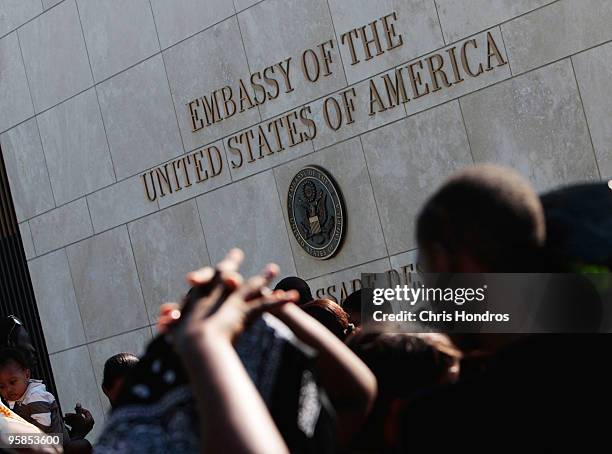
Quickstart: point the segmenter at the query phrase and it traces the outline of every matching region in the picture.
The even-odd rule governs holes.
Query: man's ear
[[[31,372],[30,369],[26,369],[25,372],[26,381],[27,380],[29,380],[31,376]]]

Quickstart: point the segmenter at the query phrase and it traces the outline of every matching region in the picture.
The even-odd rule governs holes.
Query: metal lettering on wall
[[[416,285],[415,278],[421,271],[415,260],[408,263],[402,263],[378,273],[366,273],[368,274],[356,273],[351,277],[344,279],[336,279],[333,275],[323,280],[327,281],[324,285],[319,284],[315,287],[314,294],[316,298],[328,298],[339,304],[343,304],[344,300],[352,293],[363,288],[373,288],[376,286],[386,286],[391,287],[397,285],[405,285],[413,287]],[[382,283],[371,279],[375,276],[385,277]]]
[[[313,118],[311,105],[304,105],[231,136],[226,141],[227,160],[233,170],[251,165],[262,159],[273,159],[277,154],[305,142],[314,140],[323,128],[336,132],[354,123],[358,99],[368,99],[367,108],[369,117],[390,110],[401,108],[411,101],[445,92],[469,79],[477,78],[508,64],[502,52],[503,43],[497,42],[494,33],[487,31],[391,69],[391,77],[387,72],[369,78],[366,84],[357,83],[337,93],[326,96],[322,101],[322,121],[318,122]],[[333,74],[333,56],[331,51],[338,43],[332,38],[302,52],[254,72],[233,86],[224,86],[196,98],[186,104],[193,133],[222,122],[238,114],[276,100],[295,90],[295,77],[301,77],[308,83],[314,83]],[[216,177],[224,171],[220,149],[210,145],[140,174],[146,196],[152,202],[187,187]],[[374,59],[403,46],[406,40],[396,27],[397,12],[392,13],[340,34],[340,46],[344,46],[350,54],[350,66]]]
[[[299,245],[312,257],[323,260],[331,258],[338,250],[342,242],[345,230],[345,213],[341,193],[330,175],[320,167],[308,166],[298,172],[291,182],[288,191],[287,200],[288,218],[293,233]]]

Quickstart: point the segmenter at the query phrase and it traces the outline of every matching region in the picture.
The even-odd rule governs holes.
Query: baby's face
[[[15,362],[11,362],[0,369],[0,394],[6,401],[16,401],[20,399],[26,391],[30,374],[29,369],[25,369]]]

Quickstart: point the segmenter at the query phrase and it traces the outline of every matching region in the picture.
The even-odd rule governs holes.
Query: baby
[[[42,381],[31,379],[31,371],[22,355],[17,350],[5,349],[0,354],[0,395],[12,410],[28,422],[36,426],[46,433],[64,433],[65,427],[55,397],[47,391]]]

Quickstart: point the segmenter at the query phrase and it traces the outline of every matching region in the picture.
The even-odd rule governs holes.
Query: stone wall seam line
[[[62,4],[66,0],[60,0],[59,2],[53,5],[45,10],[44,7],[42,12],[34,16],[28,20],[16,27],[8,31],[0,37],[2,39],[30,22],[41,16],[45,14],[52,9]],[[165,48],[161,50],[164,51],[169,49],[180,43],[189,39],[198,34],[215,26],[228,19],[230,17],[227,17],[211,25],[188,36]],[[251,5],[239,12],[245,11],[261,3],[266,0],[261,0]],[[117,74],[114,74],[107,78],[112,77]],[[120,71],[118,74],[123,71]]]
[[[165,62],[163,52],[160,51],[161,57],[165,75],[171,100],[174,113],[175,114],[176,124],[181,143],[183,154],[186,153],[185,148],[183,137],[181,131],[173,95],[167,72],[167,68]],[[154,26],[159,46],[161,50],[161,41],[160,41],[156,22],[155,17],[150,0],[148,2],[153,19]],[[157,200],[158,210],[159,208],[159,201]]]
[[[26,82],[31,101],[34,114],[33,118],[35,119],[36,127],[45,165],[46,174],[49,181],[49,188],[50,188],[53,201],[55,207],[57,207],[57,202],[54,194],[53,187],[51,180],[46,156],[38,123],[38,119],[31,92],[30,83],[26,66],[20,42],[19,33],[17,29],[16,31],[17,40],[22,61],[22,63],[24,66],[24,72],[26,76]],[[36,254],[36,247],[34,244],[34,250]],[[51,211],[53,208],[52,209],[47,211]]]
[[[488,26],[483,29],[481,29],[474,33],[469,34],[458,39],[452,42],[447,44],[448,45],[453,44],[481,33],[492,29],[496,27],[500,27],[514,20],[522,17],[542,9],[550,6],[561,1],[566,1],[564,0],[554,0],[554,1],[540,6],[515,16],[513,16],[504,20]]]
[[[97,89],[97,85],[93,73],[93,69],[91,64],[91,60],[85,36],[77,0],[75,0],[76,8],[84,43],[89,65],[92,78],[94,84],[93,86],[96,97],[96,101],[98,106],[98,110],[101,119],[109,156],[113,172],[114,182],[117,183],[117,176],[112,154],[110,144],[108,137],[103,114],[100,106],[99,97]],[[93,226],[93,221],[92,224],[92,231],[94,231]],[[90,212],[90,219],[92,222],[91,214]],[[89,212],[89,205],[88,210]]]
[[[254,7],[267,0],[260,0],[258,1],[257,1],[251,5],[239,11],[235,10],[237,11],[237,14],[241,12],[245,11]],[[234,4],[235,6],[235,1]]]
[[[503,30],[500,24],[498,27],[504,48],[504,50],[508,64],[510,72],[511,78],[515,76],[512,70],[510,59],[507,49],[505,41],[503,34]]]
[[[418,251],[419,248],[417,247],[413,247],[415,248],[412,248],[405,250],[399,252],[389,256],[389,260],[392,257],[403,254],[411,252]]]
[[[330,145],[325,146],[319,150],[314,149],[314,144],[313,146],[313,150],[307,153],[296,156],[287,160],[274,165],[272,167],[260,170],[250,174],[238,177],[231,182],[219,187],[220,188],[215,188],[208,192],[213,192],[222,187],[227,186],[232,183],[238,182],[251,177],[270,170],[274,170],[285,165],[296,161],[319,151],[355,138],[355,136],[351,136],[350,138],[342,140]]]
[[[49,354],[51,356],[68,351],[82,347],[86,347],[89,345],[108,340],[121,336],[128,334],[148,328],[156,327],[156,323],[152,324],[147,324],[143,326],[125,331],[120,333],[108,336],[102,337],[98,339],[90,341],[86,341],[85,343],[80,343],[70,347],[62,349],[56,350]]]
[[[83,41],[85,48],[89,66],[90,68],[90,72],[94,87],[96,84],[95,78],[93,72],[92,66],[86,39],[84,33],[84,31],[77,0],[74,0],[79,21],[79,25],[81,30]]]
[[[470,140],[469,132],[468,131],[467,126],[464,115],[463,110],[460,97],[457,101],[459,108],[462,121],[464,128],[469,149],[473,164],[476,164],[476,160],[475,160]]]
[[[346,89],[349,85],[348,78],[346,74],[346,70],[341,53],[340,45],[338,41],[338,35],[336,31],[335,24],[333,18],[333,14],[331,13],[331,9],[329,5],[329,0],[325,0],[329,14],[330,18],[330,21],[332,25],[332,29],[334,34],[334,39],[338,48],[338,53],[343,71],[344,76],[345,80],[345,87]]]
[[[114,180],[115,180],[113,184],[117,182],[117,178],[116,173],[113,157],[111,152],[110,143],[108,137],[104,119],[99,101],[99,97],[97,89],[97,84],[94,89],[96,95],[96,99],[101,119],[107,145],[109,157],[110,157],[111,167],[113,171]]]
[[[315,276],[311,278],[307,279],[307,282],[324,277],[325,276],[330,276],[335,274],[344,272],[354,268],[365,266],[381,260],[386,260],[390,267],[390,256],[385,256],[374,259],[361,263],[351,265],[332,272],[330,273],[326,273]],[[398,255],[397,253],[393,256]]]
[[[228,157],[227,150],[224,139],[220,139],[223,147],[225,157],[225,161],[228,167],[228,170],[230,178],[230,184],[236,181],[234,178],[230,168],[231,164]],[[213,190],[216,189],[215,187]]]
[[[574,77],[582,111],[590,141],[593,155],[597,170],[600,180],[604,179],[603,178],[599,164],[595,147],[593,140],[589,123],[586,113],[586,111],[581,93],[580,84],[577,77],[574,66],[573,58],[570,55],[569,59],[572,70],[572,73]]]
[[[298,275],[297,262],[295,258],[294,246],[291,241],[289,231],[289,227],[285,218],[285,208],[282,202],[283,198],[281,198],[280,193],[280,189],[278,185],[278,181],[276,177],[276,172],[274,169],[270,169],[275,183],[276,193],[278,197],[279,202],[281,209],[281,214],[287,239],[291,252],[292,259],[296,275]]]
[[[182,39],[162,49],[160,44],[161,53],[162,52],[164,52],[190,39],[191,38],[218,25],[232,17],[234,15],[231,15],[218,21]]]
[[[36,252],[35,246],[34,245],[33,236],[31,230],[30,223],[29,225],[29,220],[24,221],[21,223],[25,223],[27,225],[27,229],[29,233],[30,240],[32,244],[32,246],[34,250],[34,257],[31,257],[30,260],[37,257]]]
[[[53,185],[50,177],[45,149],[40,132],[38,121],[38,116],[35,117],[36,127],[37,131],[40,142],[46,169],[49,180],[49,185],[54,203],[55,207],[50,209],[45,212],[46,213],[58,208],[56,198],[54,194]],[[63,206],[71,202],[67,202],[59,206]],[[37,217],[36,215],[32,218]],[[42,213],[38,215],[45,214]],[[75,199],[76,200],[79,198]]]
[[[28,226],[30,230],[30,235],[32,240],[32,244],[34,251],[34,258],[38,258],[43,256],[47,254],[47,253],[40,255],[39,255],[35,244],[33,239],[33,235],[31,231],[31,227],[29,225],[29,219],[28,222]],[[28,271],[29,273],[29,269],[28,267]]]
[[[151,324],[151,320],[149,314],[149,312],[143,290],[141,281],[140,272],[138,268],[138,265],[134,251],[129,228],[127,223],[124,225],[127,232],[131,251],[138,280],[138,285],[142,299],[142,302],[149,324]]]
[[[434,4],[434,6],[438,20],[439,26],[440,29],[443,42],[445,45],[446,47],[446,42],[447,40],[445,35],[444,32],[438,9],[437,0],[432,0]]]
[[[35,114],[28,118],[29,119],[45,113],[50,110],[58,106],[63,103],[71,100],[84,93],[93,87],[93,85],[91,85],[82,90],[77,93],[66,98],[49,107],[39,111],[40,112],[35,112]],[[2,131],[2,133],[7,131],[27,121],[27,119],[12,127]],[[26,74],[27,76],[27,69]]]
[[[530,68],[522,72],[518,73],[512,75],[512,79],[513,78],[525,75],[533,71],[536,71],[545,67],[555,64],[579,54],[589,51],[598,47],[603,46],[607,44],[612,43],[612,39],[610,39],[585,48],[571,54],[566,55],[558,58],[553,61],[548,62],[536,67]]]
[[[368,177],[368,181],[372,190],[372,193],[376,210],[377,216],[381,230],[382,237],[385,244],[385,249],[388,257],[390,256],[389,249],[382,222],[379,211],[376,195],[372,181],[367,159],[362,140],[362,135],[358,136],[360,146],[361,148]]]
[[[599,42],[591,46],[581,49],[578,51],[565,55],[554,60],[532,68],[529,68],[521,72],[516,73],[512,74],[512,78],[524,75],[537,70],[541,69],[545,67],[582,53],[583,53],[601,46],[603,46],[612,42],[612,39],[610,39],[605,41]]]
[[[43,8],[42,11],[16,27],[11,29],[1,36],[0,35],[0,40],[11,34],[12,32],[16,31],[20,28],[34,20],[44,14],[51,9],[56,6],[62,3],[63,3],[64,0],[62,0],[56,4],[45,10],[41,0],[41,4]]]
[[[92,218],[91,213],[88,202],[88,198],[86,197],[84,197],[88,213],[91,227],[92,234],[95,235],[95,231]]]
[[[95,231],[95,228],[93,235],[78,241],[68,244],[71,245],[77,243],[93,236],[97,236],[104,233],[108,231],[133,222],[137,221],[155,213],[161,210],[160,209],[158,201],[153,202],[157,206],[157,210],[150,212],[129,220],[118,224]],[[165,208],[168,208],[184,201],[179,201],[169,206]],[[87,195],[88,198],[91,195],[96,194],[94,193]]]
[[[102,413],[103,420],[106,421],[106,415],[104,411],[104,407],[101,396],[100,395],[99,389],[101,388],[101,383],[98,383],[98,379],[96,375],[97,375],[94,369],[93,362],[90,349],[89,344],[87,344],[86,347],[91,366],[91,370],[93,374],[94,379],[96,386],[96,390],[99,392],[96,392]]]
[[[245,57],[249,74],[252,74],[251,66],[249,62],[248,56],[244,42],[244,40],[243,35],[241,30],[240,21],[237,13],[234,14],[234,15],[238,28],[240,36],[240,39],[243,50]],[[256,105],[257,109],[260,118],[260,122],[264,121],[263,117],[261,113],[260,105]],[[234,11],[236,11],[235,7],[235,3],[234,6]]]
[[[32,116],[30,118],[39,114],[42,114],[82,94],[87,91],[93,87],[104,83],[111,79],[132,69],[142,63],[159,55],[162,52],[156,52],[148,57],[144,58],[116,73],[110,76],[100,80],[99,82],[95,82],[91,85],[76,93],[63,99],[56,103],[48,107],[37,112]],[[1,134],[13,128],[12,127],[0,132]],[[16,126],[28,120],[24,120],[14,126]]]
[[[81,311],[79,300],[77,296],[76,289],[74,281],[72,268],[70,262],[67,252],[67,246],[63,248],[64,255],[66,259],[66,264],[67,262],[71,282],[76,304],[79,317],[83,331],[85,342],[86,343],[79,346],[87,344],[89,340],[88,338],[88,334],[86,330]],[[72,347],[66,349],[62,351],[68,350],[72,348],[76,348],[80,346]]]
[[[9,131],[14,128],[15,128],[32,119],[35,118],[36,114],[32,114],[34,115],[29,116],[23,120],[22,120],[15,124],[4,130],[0,130],[0,135],[1,135]]]
[[[26,82],[28,89],[30,100],[32,107],[32,112],[35,114],[32,116],[36,116],[36,108],[33,102],[33,97],[31,91],[27,68],[25,64],[25,60],[23,54],[18,30],[14,30],[16,35],[22,64],[24,68],[24,72],[26,77]]]
[[[86,237],[66,244],[44,252],[45,253],[38,254],[37,252],[36,258],[40,258],[45,257],[45,256],[58,251],[58,250],[66,248],[91,238],[98,235],[94,233]],[[108,229],[104,231],[111,230],[112,229]],[[34,245],[35,249],[35,253],[36,252],[36,248]],[[118,227],[119,226],[115,226],[114,228]],[[99,232],[102,233],[104,232]]]
[[[207,242],[205,229],[204,229],[201,215],[197,201],[197,198],[193,198],[188,200],[193,200],[194,205],[195,203],[196,210],[201,228],[202,232],[208,260],[208,263],[212,266],[216,265],[214,264],[213,264],[211,259],[210,254],[208,247],[208,242]]]

